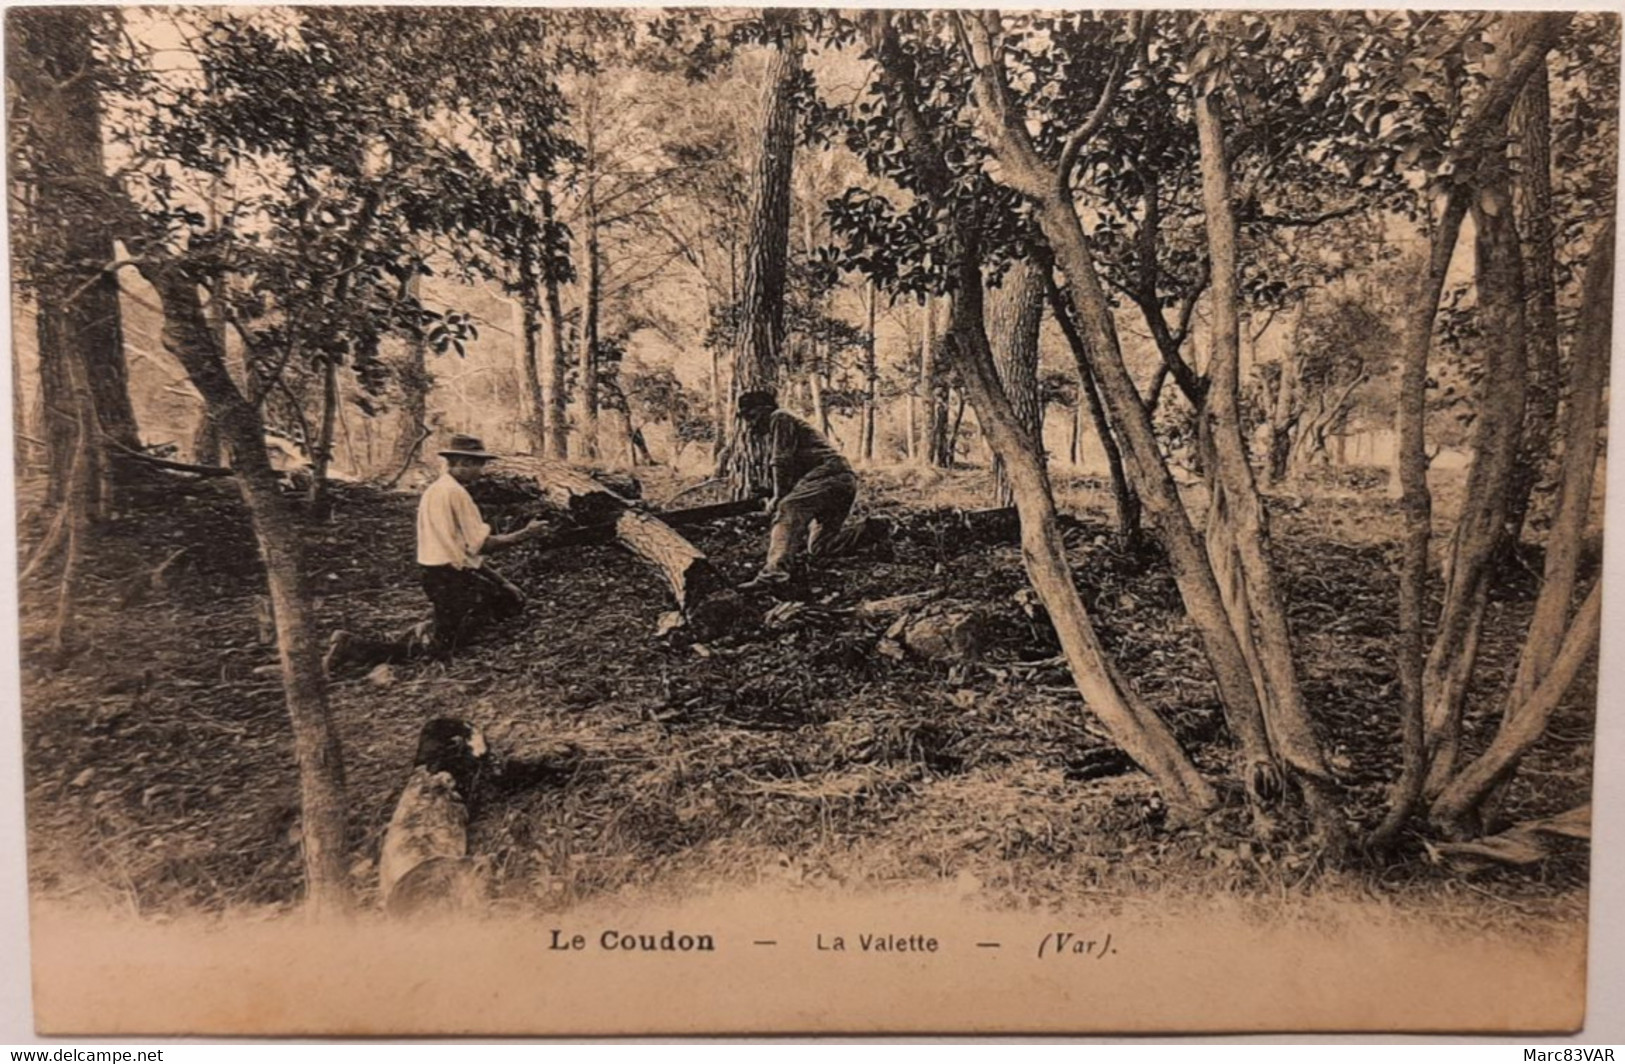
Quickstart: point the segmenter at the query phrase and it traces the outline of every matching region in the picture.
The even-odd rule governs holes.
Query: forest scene
[[[417,865],[412,903],[534,915],[609,897],[684,896],[724,884],[840,892],[952,883],[1001,908],[1043,908],[1087,897],[1359,898],[1450,925],[1531,930],[1586,922],[1617,188],[1619,20],[1613,13],[414,8],[10,8],[6,16],[15,436],[28,874],[33,897],[134,915],[378,911]],[[363,662],[353,648],[384,632],[432,642],[419,507],[461,455],[515,612],[450,653]],[[857,489],[809,525],[754,401]]]

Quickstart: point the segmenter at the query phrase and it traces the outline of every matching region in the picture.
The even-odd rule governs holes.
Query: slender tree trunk
[[[596,186],[597,178],[592,131],[589,124],[586,149],[593,169],[587,177],[584,217],[585,234],[584,253],[586,280],[583,308],[583,329],[579,354],[579,423],[580,457],[589,461],[598,458],[599,366],[599,341],[602,265],[599,240]]]
[[[1125,752],[1156,780],[1170,806],[1186,819],[1212,807],[1216,798],[1167,730],[1105,658],[1072,577],[1043,465],[1018,423],[1013,409],[999,386],[983,323],[980,270],[972,241],[975,226],[955,217],[946,221],[956,246],[956,295],[952,320],[954,358],[963,386],[976,402],[978,419],[995,453],[1003,459],[1012,484],[1021,525],[1023,556],[1029,579],[1051,618],[1079,691]],[[899,102],[899,131],[924,188],[941,197],[950,182],[947,167],[917,111],[889,15],[876,12],[866,17],[874,52],[891,79]]]
[[[1467,477],[1462,510],[1451,547],[1444,598],[1437,633],[1423,672],[1425,734],[1431,762],[1425,793],[1436,796],[1455,769],[1463,703],[1473,664],[1492,569],[1504,532],[1525,407],[1524,309],[1521,261],[1505,152],[1489,153],[1480,169],[1480,182],[1473,214],[1476,232],[1477,283],[1486,367],[1473,440],[1474,458]]]
[[[205,318],[196,281],[179,267],[147,263],[140,270],[157,291],[164,311],[163,340],[210,406],[221,431],[264,561],[298,766],[301,797],[301,831],[306,872],[306,903],[319,914],[348,908],[351,894],[346,867],[346,811],[341,751],[329,713],[296,516],[280,492],[266,453],[259,414],[232,382]]]
[[[568,448],[568,422],[566,396],[566,386],[568,366],[559,278],[550,254],[542,274],[546,305],[546,326],[541,377],[543,397],[542,404],[546,429],[544,450],[540,452],[548,457],[561,460],[566,457]],[[551,245],[558,224],[551,190],[545,188],[541,193],[544,227]]]
[[[1615,228],[1612,220],[1596,236],[1584,284],[1579,332],[1571,358],[1569,395],[1563,439],[1563,475],[1553,524],[1548,535],[1542,583],[1508,706],[1525,704],[1555,658],[1564,622],[1574,595],[1577,570],[1592,499],[1597,460],[1597,445],[1609,364],[1613,300]]]
[[[1484,826],[1522,755],[1544,731],[1549,715],[1574,677],[1555,665],[1579,631],[1587,644],[1576,652],[1582,661],[1597,636],[1585,633],[1586,617],[1569,622],[1579,560],[1592,499],[1602,408],[1611,344],[1615,231],[1611,220],[1597,236],[1584,282],[1579,333],[1571,358],[1561,483],[1555,518],[1548,536],[1543,579],[1512,688],[1504,706],[1502,723],[1488,750],[1450,782],[1433,805],[1432,818],[1450,835],[1470,834]],[[1554,674],[1560,677],[1550,690],[1542,691]]]
[[[326,497],[327,475],[334,449],[334,433],[339,396],[338,370],[339,366],[336,355],[328,354],[323,356],[321,364],[322,382],[321,411],[317,437],[310,450],[312,479],[309,498],[313,512],[321,513]]]
[[[1082,383],[1081,378],[1078,383],[1079,389],[1070,411],[1068,454],[1069,465],[1076,467],[1081,465],[1081,450],[1084,397],[1082,391]]]
[[[1045,295],[1044,281],[1039,268],[1032,260],[1015,261],[1006,273],[1001,287],[991,296],[990,333],[998,375],[1005,393],[1010,400],[1022,429],[1027,432],[1039,454],[1043,456],[1042,411],[1038,389],[1039,338]],[[1014,501],[1001,462],[994,460],[994,473],[998,506],[1008,506]]]
[[[872,464],[875,459],[875,446],[878,380],[878,372],[875,329],[878,297],[878,287],[871,282],[868,291],[867,320],[867,331],[864,350],[864,375],[865,381],[864,404],[860,436],[860,458],[866,464]]]
[[[400,425],[391,454],[391,468],[401,471],[394,477],[397,481],[418,460],[427,430],[427,399],[433,380],[427,365],[427,341],[421,330],[414,330],[407,338],[405,356],[396,373],[397,384],[400,392]],[[421,279],[414,275],[407,283],[407,291],[414,299],[419,296]]]
[[[546,456],[548,444],[547,401],[542,379],[542,358],[540,348],[543,325],[541,281],[535,238],[527,241],[521,251],[520,271],[522,326],[522,341],[520,367],[520,405],[526,440],[533,456]]]
[[[946,381],[939,365],[939,340],[937,324],[938,297],[928,295],[926,299],[923,334],[921,339],[919,392],[923,412],[922,417],[920,458],[924,464],[935,467],[947,466],[946,423]]]
[[[1521,703],[1509,703],[1503,723],[1487,749],[1444,787],[1432,806],[1430,817],[1446,834],[1459,837],[1473,832],[1477,825],[1476,809],[1499,785],[1510,779],[1522,757],[1538,742],[1560,702],[1595,649],[1599,639],[1601,616],[1601,580],[1595,583],[1554,653],[1549,669]]]
[[[1420,800],[1427,773],[1423,677],[1426,648],[1425,622],[1432,509],[1425,435],[1428,359],[1437,308],[1468,205],[1468,193],[1459,190],[1449,197],[1429,241],[1429,257],[1413,289],[1416,297],[1406,318],[1398,367],[1396,478],[1400,492],[1399,505],[1404,525],[1399,586],[1397,658],[1401,692],[1402,769],[1391,793],[1388,812],[1369,840],[1375,850],[1389,849]]]
[[[1112,485],[1115,523],[1123,549],[1136,554],[1143,548],[1143,533],[1139,498],[1127,475],[1121,452],[1109,423],[1092,366],[1094,360],[1087,349],[1071,312],[1050,271],[1046,270],[1043,277],[1051,310],[1074,355],[1079,379],[1079,395],[1074,410],[1073,462],[1077,463],[1079,413],[1086,405],[1097,437],[1107,461]]]
[[[328,347],[321,356],[323,385],[321,415],[318,438],[310,453],[313,478],[309,496],[312,511],[320,515],[325,513],[327,498],[327,470],[332,458],[335,420],[340,399],[338,375],[344,356],[351,348],[350,338],[346,338],[342,347]],[[345,268],[334,287],[333,301],[341,306],[349,297],[355,272],[363,254],[365,242],[376,219],[381,201],[381,191],[376,185],[369,188],[364,197],[350,236],[352,245],[346,258]]]
[[[733,394],[776,388],[782,360],[785,331],[785,292],[790,221],[791,174],[795,142],[794,88],[801,64],[802,41],[792,32],[775,48],[768,64],[762,106],[761,149],[752,175],[749,241],[746,256],[744,288],[739,308],[739,328],[733,363]],[[735,498],[749,497],[768,482],[767,458],[761,442],[736,421],[718,428],[728,433],[727,466],[722,471]]]
[[[981,318],[980,270],[971,261],[960,266],[953,321],[955,362],[989,444],[1007,471],[1021,526],[1023,561],[1031,583],[1052,621],[1080,694],[1125,753],[1152,776],[1170,806],[1186,820],[1214,807],[1216,798],[1169,731],[1104,654],[1073,579],[1045,470],[1031,439],[1001,387]]]
[[[1070,192],[1034,152],[1023,124],[1012,114],[993,62],[989,30],[974,17],[965,18],[980,67],[976,97],[1001,167],[1001,178],[1035,201],[1037,219],[1066,277],[1086,351],[1096,360],[1089,366],[1098,381],[1111,425],[1120,432],[1119,441],[1141,502],[1158,528],[1188,613],[1199,632],[1216,677],[1232,734],[1236,738],[1249,790],[1258,797],[1272,793],[1278,773],[1252,675],[1228,618],[1215,576],[1159,449],[1149,416],[1123,360],[1109,304]],[[1305,726],[1284,726],[1273,749],[1299,777],[1323,777],[1326,770]]]
[[[1249,462],[1241,425],[1240,392],[1240,271],[1229,162],[1225,154],[1223,125],[1213,95],[1201,92],[1195,101],[1206,225],[1212,269],[1212,341],[1205,412],[1214,461],[1208,475],[1214,498],[1211,510],[1224,532],[1215,541],[1210,537],[1210,555],[1233,556],[1239,565],[1239,582],[1230,584],[1230,618],[1245,655],[1257,634],[1252,672],[1275,744],[1290,744],[1301,758],[1314,758],[1310,765],[1300,766],[1299,781],[1317,826],[1340,845],[1344,827],[1337,795],[1320,755],[1298,684],[1283,599],[1269,554],[1268,522]]]

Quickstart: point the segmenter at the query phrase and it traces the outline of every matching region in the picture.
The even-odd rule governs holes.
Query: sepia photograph
[[[1613,11],[37,6],[4,12],[12,424],[22,770],[34,1027],[40,1036],[321,1036],[1392,1032],[1571,1034],[1585,1026],[1619,132],[1620,16]]]

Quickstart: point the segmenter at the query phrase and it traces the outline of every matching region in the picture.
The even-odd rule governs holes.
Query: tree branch
[[[1073,168],[1083,148],[1099,131],[1104,124],[1120,88],[1130,58],[1142,49],[1152,16],[1136,11],[1131,17],[1134,38],[1130,45],[1114,57],[1114,61],[1095,107],[1084,124],[1070,135],[1063,146],[1058,166],[1062,186],[1068,186]]]

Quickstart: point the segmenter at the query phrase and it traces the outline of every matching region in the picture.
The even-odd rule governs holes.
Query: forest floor
[[[356,888],[370,902],[380,841],[425,720],[442,714],[474,720],[523,785],[481,795],[470,848],[490,861],[496,906],[516,912],[550,911],[613,895],[679,897],[719,885],[859,889],[953,881],[1000,905],[1047,907],[1154,892],[1251,898],[1347,894],[1465,925],[1584,919],[1588,865],[1583,849],[1523,870],[1464,871],[1434,862],[1417,839],[1398,862],[1325,869],[1289,829],[1276,842],[1255,842],[1234,792],[1220,813],[1193,829],[1165,824],[1146,776],[1121,764],[1070,682],[1047,624],[1028,615],[1014,526],[967,535],[958,505],[986,506],[986,472],[867,474],[859,509],[894,519],[893,557],[851,556],[813,570],[808,606],[776,625],[698,646],[656,637],[664,584],[615,546],[512,551],[499,566],[532,597],[523,621],[447,663],[400,666],[386,683],[348,675],[329,689],[345,759]],[[56,664],[45,654],[55,589],[22,589],[24,725],[30,877],[36,895],[153,915],[292,907],[300,893],[296,776],[274,647],[261,642],[254,601],[264,588],[255,548],[229,481],[145,488],[92,544],[75,656]],[[1392,671],[1397,517],[1379,482],[1347,476],[1269,500],[1306,700],[1355,824],[1375,823],[1398,760],[1397,688]],[[1210,774],[1221,772],[1229,745],[1213,685],[1167,570],[1115,552],[1099,481],[1059,476],[1077,579],[1107,650]],[[427,614],[413,564],[414,494],[338,484],[332,520],[305,524],[321,625],[377,632],[403,628]],[[1589,799],[1595,695],[1594,664],[1519,775],[1506,807],[1513,819],[1557,813]],[[934,587],[987,618],[980,658],[948,666],[880,650],[886,624],[843,612],[860,602]],[[1496,586],[1468,708],[1469,748],[1487,739],[1531,609],[1539,560]],[[766,519],[749,515],[686,531],[731,579],[745,580],[760,561]],[[521,522],[531,503],[501,490],[486,494],[486,515],[501,528]],[[650,498],[668,498],[677,486],[646,481]],[[145,576],[171,558],[161,589]]]

